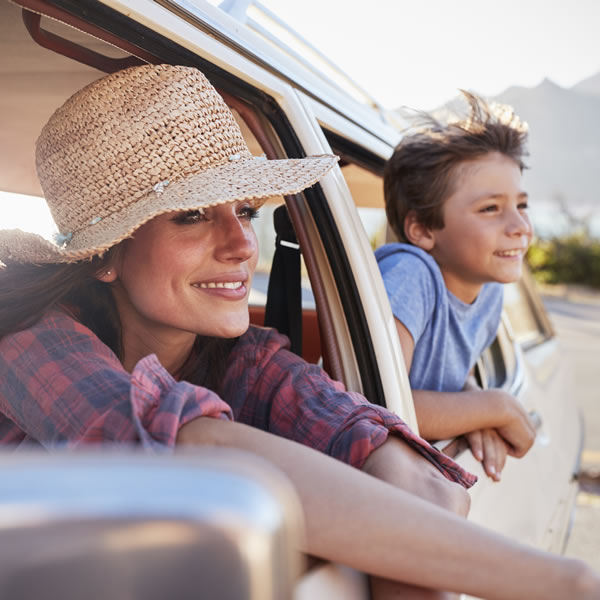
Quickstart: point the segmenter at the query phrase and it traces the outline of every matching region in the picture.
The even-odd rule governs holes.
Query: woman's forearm
[[[580,563],[532,550],[465,521],[434,505],[311,449],[241,424],[200,418],[182,427],[178,439],[179,444],[228,446],[248,450],[265,458],[278,467],[290,478],[298,493],[305,512],[307,552],[348,565],[371,574],[430,588],[464,592],[485,598],[510,600],[535,599],[593,598],[600,593],[600,580]],[[585,582],[594,587],[587,596],[581,588]]]

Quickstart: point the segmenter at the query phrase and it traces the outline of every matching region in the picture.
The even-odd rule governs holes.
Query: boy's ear
[[[415,211],[410,211],[406,216],[404,222],[404,233],[409,242],[418,247],[426,251],[430,251],[434,248],[435,242],[433,231],[424,225],[417,219],[417,215]]]

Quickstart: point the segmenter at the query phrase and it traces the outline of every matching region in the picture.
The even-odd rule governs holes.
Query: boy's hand
[[[507,445],[507,453],[512,456],[520,458],[526,454],[533,444],[535,439],[536,433],[534,425],[527,413],[519,401],[511,395],[501,390],[486,390],[482,392],[502,408],[501,413],[502,416],[498,425],[494,428]]]
[[[501,472],[504,467],[508,450],[507,445],[501,436],[493,429],[483,429],[464,434],[474,457],[483,464],[483,468],[488,476],[495,481],[500,481],[501,477]]]

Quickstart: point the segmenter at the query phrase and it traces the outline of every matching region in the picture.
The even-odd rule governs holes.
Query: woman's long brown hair
[[[121,325],[116,303],[109,284],[99,281],[95,276],[108,262],[116,247],[102,257],[75,263],[35,265],[13,263],[0,269],[0,339],[9,334],[29,328],[42,318],[46,312],[52,308],[61,306],[71,308],[77,313],[78,320],[87,327],[122,360],[123,356]],[[237,339],[232,340],[197,336],[193,351],[179,373],[179,379],[219,392],[226,367],[227,358]]]

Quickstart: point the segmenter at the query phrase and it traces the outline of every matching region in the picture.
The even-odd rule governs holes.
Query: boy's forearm
[[[420,435],[426,439],[433,440],[447,439],[469,432],[481,429],[496,428],[507,424],[510,418],[502,395],[486,392],[476,389],[457,392],[439,392],[424,390],[413,390],[413,397]]]

